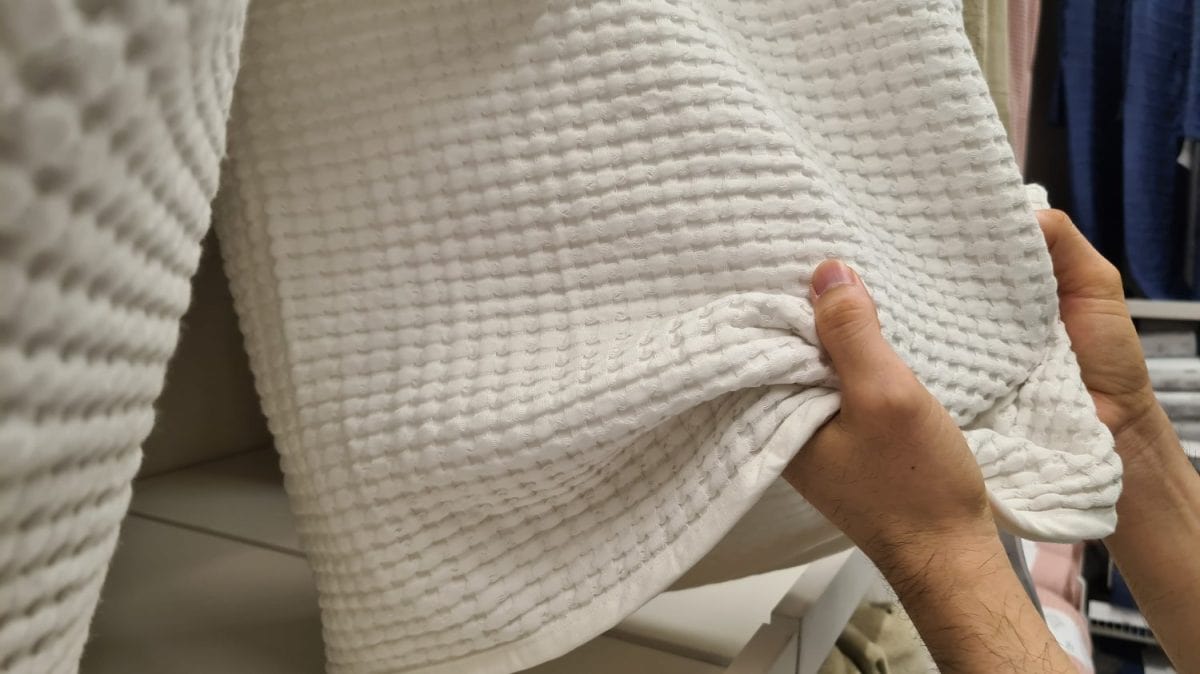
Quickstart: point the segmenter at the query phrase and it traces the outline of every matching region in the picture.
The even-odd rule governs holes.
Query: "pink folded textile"
[[[1080,576],[1083,544],[1066,544],[1023,541],[1025,557],[1035,585],[1040,589],[1054,593],[1075,606],[1079,606],[1082,598],[1083,588]]]
[[[1040,14],[1040,0],[1008,0],[1009,80],[1008,114],[1010,139],[1018,166],[1023,170],[1025,161],[1029,111],[1031,98],[1032,76]]]
[[[1073,605],[1054,593],[1039,587],[1037,593],[1050,631],[1081,674],[1094,674],[1095,670],[1092,655],[1092,645],[1090,639],[1087,620],[1080,612],[1077,604]]]

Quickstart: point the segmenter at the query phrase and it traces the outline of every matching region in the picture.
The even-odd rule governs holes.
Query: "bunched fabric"
[[[777,475],[838,404],[838,382],[821,358],[807,293],[809,273],[821,259],[837,256],[860,270],[878,302],[886,336],[962,426],[983,470],[1001,523],[1026,537],[1065,540],[1111,532],[1121,468],[1085,391],[1060,322],[1049,260],[954,1],[713,0],[404,2],[257,0],[251,7],[230,135],[230,158],[217,225],[258,384],[284,463],[290,495],[319,585],[330,669],[337,672],[508,672],[557,656],[608,628],[670,584],[707,582],[785,566],[846,544]]]
[[[154,407],[189,298],[189,280],[196,267],[215,192],[245,13],[245,0],[0,0],[0,673],[45,674],[75,672],[140,459],[140,444],[153,425]]]

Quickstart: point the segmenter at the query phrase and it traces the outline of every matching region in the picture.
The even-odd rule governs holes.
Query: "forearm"
[[[929,552],[899,563],[885,563],[881,568],[898,595],[942,672],[985,673],[1075,672],[1074,667],[1053,637],[1014,573],[998,539],[993,535],[990,539],[959,544],[939,540]]]
[[[1163,648],[1179,671],[1200,672],[1200,649],[1196,648],[1195,639],[1200,633],[1200,478],[1185,456],[1170,424],[1160,409],[1156,408],[1147,418],[1117,434],[1117,448],[1125,463],[1124,489],[1118,504],[1118,527],[1105,543]]]

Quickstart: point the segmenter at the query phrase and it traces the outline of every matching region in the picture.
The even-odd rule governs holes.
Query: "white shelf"
[[[233,674],[318,674],[325,669],[316,591],[307,562],[297,557],[184,528],[131,516],[123,524],[120,541],[107,578],[80,668],[81,674],[206,674],[214,672]]]
[[[134,515],[126,520],[80,668],[81,674],[212,674],[321,674],[325,669],[318,604],[309,568],[302,558]],[[614,671],[640,671],[667,674],[720,674],[721,668],[609,637],[600,637],[558,659],[528,670],[525,674],[607,674]]]
[[[137,481],[122,539],[84,662],[83,674],[174,672],[319,672],[322,668],[319,616],[315,588],[301,550],[274,450],[264,449],[201,464]],[[529,670],[530,674],[585,674],[618,671],[652,671],[667,674],[719,674],[770,617],[773,609],[805,570],[800,567],[658,596],[608,634],[557,660]],[[180,657],[195,663],[195,669],[179,669]]]
[[[142,479],[135,483],[130,512],[148,518],[211,533],[296,556],[303,556],[278,464],[278,455],[269,448],[245,453]]]
[[[1138,299],[1127,299],[1126,302],[1131,316],[1135,318],[1188,321],[1200,321],[1200,302]]]
[[[733,661],[763,624],[770,622],[772,611],[807,568],[802,566],[726,582],[662,594],[654,598],[612,630],[612,635],[715,664],[726,665]]]
[[[722,668],[606,636],[602,636],[589,642],[560,658],[526,670],[520,674],[612,674],[616,672],[652,672],[656,674],[722,674]]]

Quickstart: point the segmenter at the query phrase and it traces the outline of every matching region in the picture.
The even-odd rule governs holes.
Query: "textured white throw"
[[[1080,381],[1058,313],[1049,261],[953,0],[336,1],[255,0],[246,30],[218,228],[264,406],[281,451],[293,505],[318,583],[332,672],[508,672],[557,656],[606,629],[673,582],[703,583],[789,565],[846,543],[777,477],[790,458],[838,406],[837,382],[820,356],[807,291],[808,276],[819,260],[836,255],[860,270],[878,302],[887,337],[967,432],[1003,524],[1030,538],[1098,537],[1112,530],[1121,469]],[[236,1],[0,0],[0,671],[70,671],[76,660],[185,300],[215,180],[243,7]]]
[[[1004,524],[1028,538],[1098,537],[1112,530],[1121,469],[1083,387],[1061,326],[1047,254],[953,1],[645,0],[622,2],[258,0],[251,7],[233,114],[225,207],[217,222],[254,366],[320,589],[332,671],[502,672],[556,656],[611,626],[691,569],[684,582],[704,582],[780,567],[844,543],[776,477],[789,459],[838,406],[837,386],[817,347],[806,285],[817,262],[836,255],[862,271],[879,304],[886,335],[966,430]]]
[[[139,446],[154,422],[154,407],[175,344],[215,193],[245,11],[245,1],[0,0],[0,673],[47,674],[75,671],[141,455]]]

